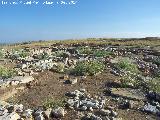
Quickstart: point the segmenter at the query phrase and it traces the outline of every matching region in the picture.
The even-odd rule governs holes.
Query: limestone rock
[[[52,110],[51,113],[53,117],[59,118],[64,117],[65,113],[64,109],[62,107],[58,107],[60,108],[54,109]]]
[[[20,116],[15,112],[11,112],[13,113],[7,113],[2,116],[0,116],[0,120],[16,120],[20,119]]]
[[[113,95],[125,98],[133,100],[145,100],[145,95],[141,92],[139,90],[127,88],[111,88],[111,94],[113,94]]]
[[[101,115],[105,116],[109,116],[111,113],[111,111],[109,110],[102,109],[99,111]]]
[[[52,109],[50,108],[45,111],[44,112],[44,117],[47,119],[49,119],[51,114]]]

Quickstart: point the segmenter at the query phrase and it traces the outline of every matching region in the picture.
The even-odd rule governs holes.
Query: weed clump
[[[156,77],[157,78],[154,78],[151,80],[147,82],[147,86],[149,90],[155,92],[160,93],[160,78]]]
[[[78,50],[80,54],[87,54],[88,55],[93,53],[93,50],[89,47],[79,47]]]
[[[6,68],[2,66],[0,66],[0,77],[4,78],[2,79],[10,78],[14,76],[15,76],[16,72],[14,70]]]
[[[45,109],[52,108],[64,107],[65,105],[65,101],[63,100],[57,100],[51,99],[47,99],[43,102],[43,106]]]
[[[103,63],[96,61],[88,61],[90,62],[86,61],[84,61],[77,63],[77,64],[73,70],[72,69],[72,74],[79,75],[79,76],[86,75],[91,75],[91,76],[96,74],[104,70],[104,66],[105,67]]]
[[[132,62],[129,58],[122,58],[124,59],[119,59],[121,60],[117,63],[117,67],[120,69],[124,69],[122,70],[129,71],[134,73],[138,73],[139,71],[137,65],[133,63]]]
[[[97,50],[93,52],[93,55],[97,57],[107,57],[105,56],[113,55],[113,53],[108,51],[102,50]]]

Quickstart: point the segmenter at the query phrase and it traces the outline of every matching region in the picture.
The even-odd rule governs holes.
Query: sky
[[[26,5],[20,3],[20,0],[0,0],[0,43],[5,43],[26,41],[41,40],[49,40],[72,39],[86,38],[101,37],[105,37],[109,38],[114,37],[114,38],[135,37],[160,36],[160,0],[71,0],[75,2],[75,4],[60,4],[61,0],[48,0],[48,2],[52,2],[55,4],[49,5],[41,4],[47,0],[34,0],[40,3],[36,4]],[[11,3],[16,2],[20,4],[15,5],[11,4],[1,4],[5,2]],[[25,3],[31,0],[21,0],[21,3]],[[62,0],[67,3],[72,2],[70,0]]]

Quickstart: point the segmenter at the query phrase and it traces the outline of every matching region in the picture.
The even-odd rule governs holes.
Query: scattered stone
[[[105,104],[105,100],[102,98],[101,97],[99,101],[94,99],[90,97],[89,98],[87,93],[85,93],[84,94],[85,90],[81,91],[83,92],[76,90],[73,92],[68,93],[66,94],[72,98],[68,99],[67,104],[67,105],[75,108],[76,109],[83,110],[83,111],[91,108],[91,112],[92,111],[93,111],[92,109],[98,109],[102,108]]]
[[[65,113],[64,109],[61,107],[56,108],[58,109],[54,109],[51,111],[51,115],[56,118],[59,118],[64,117]]]
[[[11,113],[15,111],[15,109],[14,105],[10,105],[7,107],[8,113]]]
[[[87,107],[85,106],[83,106],[79,108],[80,110],[85,111],[87,110]]]
[[[63,75],[65,76],[60,77],[60,79],[64,79],[65,80],[69,79],[69,76],[67,75]]]
[[[18,113],[22,113],[23,111],[23,105],[21,104],[19,105],[14,105],[16,113],[17,112]]]
[[[112,110],[111,113],[111,114],[113,117],[117,117],[118,115],[118,113]]]
[[[43,113],[43,111],[41,110],[36,110],[38,111],[34,112],[34,115],[33,113],[35,120],[44,120]]]
[[[81,76],[81,80],[83,80],[87,78],[87,76]]]
[[[147,98],[152,100],[156,100],[156,101],[160,102],[160,93],[152,92],[150,92],[147,94]]]
[[[27,118],[30,119],[28,118],[32,119],[32,115],[33,111],[34,110],[28,109],[24,111],[22,115],[24,118]]]
[[[102,120],[102,118],[100,118],[100,117],[93,114],[94,113],[89,113],[81,118],[83,119],[81,120]]]
[[[124,120],[121,118],[112,118],[112,120]]]
[[[110,110],[112,110],[116,108],[113,106],[107,106],[106,108]]]
[[[35,120],[45,120],[43,116],[41,115],[37,116],[36,115]]]
[[[45,120],[43,116],[41,115],[37,116],[36,115],[35,120]]]
[[[15,112],[11,112],[13,113],[6,113],[2,116],[0,116],[0,120],[16,120],[20,119],[20,116]]]
[[[9,103],[8,103],[4,101],[1,101],[0,99],[0,106],[3,107],[9,106]]]
[[[76,84],[78,82],[77,78],[72,78],[74,79],[69,78],[71,79],[65,81],[64,83],[67,84]]]
[[[8,110],[4,108],[1,107],[0,110],[0,116],[2,116],[7,113],[8,113]]]
[[[111,112],[110,110],[100,109],[99,113],[104,116],[108,116],[112,113]]]
[[[105,116],[104,120],[109,120],[111,119],[107,116]]]
[[[145,105],[142,109],[142,111],[155,114],[159,114],[160,112],[159,108],[158,110],[157,107],[152,105],[148,103],[148,104]]]
[[[128,105],[129,109],[133,109],[134,107],[134,101],[130,101],[132,100],[128,101]]]
[[[81,88],[79,91],[84,93],[86,90]]]
[[[44,110],[44,115],[45,119],[49,119],[50,118],[52,109],[51,108],[47,109],[45,112]]]
[[[121,104],[120,103],[120,108],[127,109],[133,109],[134,107],[134,101],[130,100],[123,100]]]
[[[7,79],[7,81],[11,81],[11,85],[12,84],[16,85],[20,83],[21,84],[29,83],[30,82],[34,80],[35,79],[31,76],[15,76],[15,77]]]
[[[90,109],[88,110],[93,111],[93,108],[91,107],[88,108]]]

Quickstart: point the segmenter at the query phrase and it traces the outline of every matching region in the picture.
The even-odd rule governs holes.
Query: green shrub
[[[72,74],[81,75],[85,75],[87,72],[87,64],[89,63],[83,62],[78,62],[74,69],[73,68],[71,72]]]
[[[65,58],[68,57],[68,54],[62,51],[55,51],[57,52],[53,52],[52,55],[52,56],[61,57]]]
[[[104,66],[105,67],[103,63],[96,61],[93,61],[89,62],[88,74],[90,75],[94,75],[104,70]]]
[[[43,60],[47,59],[49,57],[48,53],[44,52],[44,53],[39,54],[35,56],[36,59]]]
[[[127,74],[122,76],[120,81],[122,86],[123,87],[127,87],[131,86],[137,88],[138,88],[142,81],[140,81],[137,79],[137,75],[136,74],[128,73]]]
[[[133,61],[128,58],[121,58],[117,64],[117,66],[120,70],[121,69],[123,70],[127,73],[121,77],[121,83],[123,87],[131,86],[137,88],[140,86],[142,81],[140,81],[137,79],[137,75],[140,74],[140,70],[139,72],[137,65],[134,63],[131,62]]]
[[[4,58],[4,54],[3,51],[0,50],[0,58]]]
[[[59,51],[58,51],[55,53],[56,57],[63,57],[64,53],[65,52]]]
[[[155,78],[147,82],[147,85],[150,91],[152,91],[160,93],[160,78]]]
[[[88,55],[93,53],[93,50],[89,47],[79,47],[78,50],[80,54],[87,54]]]
[[[64,107],[65,105],[65,101],[63,100],[57,100],[51,99],[47,99],[43,102],[43,106],[45,109],[52,108]]]
[[[52,69],[51,67],[51,71],[59,73],[63,73],[66,72],[67,69],[66,68],[64,63],[60,62],[59,62],[55,65],[53,65]]]
[[[130,59],[126,58],[121,59],[117,64],[117,66],[120,70],[121,69],[135,73],[138,73],[139,71],[136,64],[132,63]]]
[[[13,77],[16,73],[14,70],[5,68],[6,67],[0,66],[0,77],[5,78],[9,78]]]
[[[19,55],[22,59],[23,58],[27,57],[29,54],[28,52],[22,51],[19,53]]]
[[[65,58],[68,57],[67,53],[66,53],[62,51],[57,51],[56,54],[57,57],[61,57]]]
[[[109,55],[113,55],[113,53],[108,51],[102,50],[98,50],[94,51],[93,55],[97,57],[105,57]]]
[[[64,72],[65,65],[62,63],[58,63],[57,68],[57,70],[56,71],[60,73]]]
[[[103,63],[97,61],[93,61],[87,62],[88,61],[84,61],[77,63],[77,64],[73,70],[72,71],[73,74],[80,75],[94,75],[104,70],[104,66],[105,67]]]
[[[141,80],[137,79],[136,75],[137,76],[135,73],[134,75],[130,73],[131,74],[124,75],[121,79],[121,83],[122,87],[127,87],[131,86],[135,88],[143,88],[143,90],[152,91],[160,93],[160,78],[156,77],[157,78],[153,78],[149,80]]]

